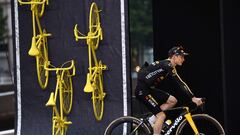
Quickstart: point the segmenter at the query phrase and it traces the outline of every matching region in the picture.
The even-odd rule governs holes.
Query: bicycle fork
[[[187,120],[193,130],[195,134],[196,135],[200,135],[200,134],[193,120],[190,112],[184,115],[184,116]]]

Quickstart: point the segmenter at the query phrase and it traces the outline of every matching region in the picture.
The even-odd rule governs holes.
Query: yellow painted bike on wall
[[[77,42],[80,39],[86,39],[88,46],[89,67],[89,72],[87,75],[87,79],[86,84],[84,90],[84,92],[91,92],[92,94],[92,99],[94,114],[95,117],[98,121],[102,119],[103,115],[104,107],[104,98],[106,94],[105,93],[103,89],[103,73],[102,71],[107,69],[107,66],[103,64],[101,60],[97,60],[96,54],[95,52],[98,47],[99,43],[100,42],[98,41],[103,39],[102,30],[100,24],[100,20],[98,7],[97,7],[96,3],[92,3],[91,6],[89,16],[89,31],[86,37],[85,35],[84,35],[79,32],[77,28],[77,25],[75,25],[74,32],[75,38]]]
[[[73,95],[72,78],[75,74],[75,65],[73,60],[66,62],[59,68],[57,68],[50,64],[50,62],[46,62],[44,68],[48,71],[55,71],[57,80],[56,81],[56,85],[55,92],[51,92],[50,98],[46,104],[46,106],[51,107],[52,107],[53,111],[52,116],[52,135],[65,135],[67,131],[68,125],[72,124],[72,122],[67,120],[67,118],[65,115],[70,113],[72,106]],[[58,102],[57,104],[57,98],[59,95]],[[59,105],[59,108],[56,106]]]
[[[45,9],[45,5],[48,5],[48,0],[37,0],[23,1],[19,0],[17,1],[21,4],[19,5],[31,5],[32,17],[33,36],[32,39],[31,47],[28,53],[30,56],[34,56],[36,59],[36,64],[38,80],[39,84],[42,89],[44,89],[47,87],[49,75],[47,70],[44,69],[44,64],[47,60],[48,62],[48,52],[47,37],[52,35],[48,33],[46,33],[46,30],[42,29],[40,22],[40,18],[41,18],[43,14]]]

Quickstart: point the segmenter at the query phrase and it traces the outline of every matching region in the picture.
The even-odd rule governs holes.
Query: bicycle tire
[[[39,84],[42,89],[45,89],[47,87],[49,78],[49,71],[44,69],[44,65],[47,60],[48,62],[48,52],[47,37],[45,36],[43,36],[40,42],[37,46],[38,49],[40,53],[36,56],[36,60],[37,74]],[[45,32],[47,31],[43,30],[43,35],[47,33]]]
[[[62,92],[63,108],[63,110],[65,114],[69,114],[71,110],[72,107],[73,93],[72,79],[70,75],[70,73],[67,69],[66,71],[61,71],[63,72],[61,76],[62,83],[61,81],[62,88],[61,86],[62,90],[61,90]]]
[[[223,128],[219,122],[214,118],[206,114],[194,114],[196,115],[192,115],[193,120],[200,134],[201,135],[225,135],[224,129]],[[177,129],[176,131],[176,135],[180,135],[193,134],[193,130],[192,129],[188,123],[186,119],[184,119],[180,124]]]
[[[102,73],[100,73],[96,76],[95,80],[94,89],[92,93],[92,100],[94,115],[96,119],[96,120],[100,121],[102,119],[104,110],[104,95],[105,97],[103,90],[103,78]]]
[[[152,135],[152,128],[147,125],[146,123],[139,119],[131,116],[125,116],[118,118],[113,121],[109,124],[105,130],[104,135],[116,135],[123,134],[123,126],[125,125],[127,126],[126,135],[130,134],[133,135]]]
[[[98,29],[101,28],[100,23],[99,11],[97,6],[95,2],[94,1],[91,5],[89,16],[89,29],[88,36],[90,37],[98,35],[98,32],[102,32],[101,29],[100,30]],[[89,44],[93,46],[95,50],[98,48],[100,38],[101,38],[103,37],[99,37],[102,36],[102,34],[100,34],[100,36],[99,36],[96,38],[92,38],[88,39],[88,42],[90,42]]]

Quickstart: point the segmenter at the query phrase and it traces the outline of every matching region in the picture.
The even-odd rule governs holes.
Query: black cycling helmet
[[[168,56],[171,57],[174,55],[180,55],[185,56],[190,54],[185,52],[184,53],[184,48],[181,46],[177,46],[172,48],[168,51]]]

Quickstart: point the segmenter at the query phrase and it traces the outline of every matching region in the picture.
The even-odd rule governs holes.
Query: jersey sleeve
[[[169,74],[180,88],[184,93],[186,93],[189,98],[190,98],[194,97],[194,95],[191,91],[189,87],[187,85],[180,77],[177,73],[177,72],[175,68],[169,68]]]

